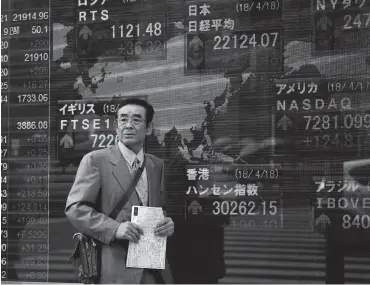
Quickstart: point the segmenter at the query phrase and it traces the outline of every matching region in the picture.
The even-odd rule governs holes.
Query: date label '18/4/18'
[[[261,202],[261,207],[256,206],[256,201],[230,201],[225,200],[225,201],[213,201],[213,207],[212,211],[214,215],[229,215],[233,216],[240,215],[238,216],[253,215],[272,215],[270,216],[276,215],[278,211],[277,206],[277,201],[265,201]]]

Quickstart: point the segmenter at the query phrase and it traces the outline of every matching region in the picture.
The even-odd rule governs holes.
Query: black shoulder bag
[[[82,233],[75,233],[73,236],[73,240],[76,241],[75,247],[70,259],[70,261],[73,265],[75,270],[76,277],[78,282],[86,284],[93,284],[99,280],[101,267],[100,266],[101,242],[97,240]],[[146,159],[144,155],[144,160],[141,166],[136,173],[134,179],[131,184],[129,188],[125,193],[119,202],[117,203],[109,217],[115,220],[118,215],[133,193],[145,167]]]

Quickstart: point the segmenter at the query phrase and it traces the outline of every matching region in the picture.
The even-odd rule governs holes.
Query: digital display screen
[[[84,161],[118,147],[123,140],[119,130],[128,126],[117,117],[127,99],[140,99],[152,105],[155,112],[151,128],[143,140],[143,152],[156,156],[152,174],[147,163],[143,176],[146,180],[136,188],[137,200],[153,207],[161,206],[174,226],[174,232],[166,239],[166,270],[171,272],[173,283],[185,284],[290,283],[370,283],[370,0],[11,0],[1,0],[1,281],[8,284],[35,282],[77,283],[77,274],[70,260],[75,244],[74,233],[93,231],[115,222],[130,222],[130,203],[137,206],[130,197],[116,219],[83,229],[78,227],[81,220],[93,223],[95,214],[106,217],[124,191],[125,173],[111,172],[109,167],[89,161],[84,171]],[[80,202],[96,212],[79,216],[74,224],[66,214],[67,203],[74,187],[79,187]],[[103,279],[121,284],[129,283],[118,270],[112,279],[104,279],[104,269],[101,273]],[[102,160],[117,165],[128,159],[118,155]],[[135,130],[143,121],[131,117],[130,126]],[[104,246],[103,250],[121,247],[115,238],[112,243]],[[102,262],[113,266],[117,260],[113,258]]]

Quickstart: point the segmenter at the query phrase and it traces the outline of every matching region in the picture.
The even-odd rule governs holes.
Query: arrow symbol
[[[92,36],[92,32],[90,28],[89,28],[85,25],[80,31],[79,33],[79,37],[83,36],[84,39],[87,39],[89,35]]]
[[[61,140],[60,141],[60,146],[64,145],[62,146],[65,148],[71,148],[73,145],[73,141],[71,137],[70,138],[69,134],[65,134]]]
[[[317,23],[317,28],[321,28],[321,30],[325,32],[327,31],[329,27],[332,27],[332,23],[331,19],[326,16],[325,16],[321,18],[320,18],[318,22]]]
[[[278,122],[277,127],[279,127],[283,129],[281,130],[287,131],[288,127],[288,126],[292,127],[292,122],[285,114]]]
[[[318,226],[318,224],[321,228],[325,228],[327,224],[330,225],[331,225],[331,221],[329,217],[323,213],[316,219],[316,226]]]
[[[202,212],[202,208],[200,204],[195,200],[188,206],[188,212],[190,212],[191,211],[193,215],[197,215],[199,213],[197,212]]]

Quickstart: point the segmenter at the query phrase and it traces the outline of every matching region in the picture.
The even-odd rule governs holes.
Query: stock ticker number
[[[39,67],[35,66],[37,67],[32,67],[30,70],[30,74],[37,75],[48,75],[49,71],[49,68],[45,66],[37,66]]]
[[[343,229],[357,228],[368,229],[370,228],[370,215],[360,215],[358,214],[353,217],[350,215],[344,215],[342,218],[342,225]]]
[[[48,223],[48,219],[47,217],[35,215],[36,216],[22,216],[17,218],[17,223],[23,225],[47,225]]]
[[[18,192],[17,191],[17,196],[23,198],[47,198],[49,194],[48,195],[48,190],[44,189],[28,190],[30,189],[23,189]],[[44,177],[44,181],[46,181],[47,183],[47,181]]]
[[[16,235],[19,240],[24,239],[47,239],[48,237],[48,232],[44,230],[21,230],[16,233]]]
[[[46,134],[33,134],[32,136],[28,136],[26,139],[27,142],[31,144],[47,143],[49,140],[48,135]]]
[[[47,52],[43,52],[45,53],[36,53],[24,54],[24,61],[27,62],[31,62],[48,61],[49,59],[49,53]]]
[[[329,134],[323,135],[311,136],[307,136],[303,142],[305,143],[307,147],[320,148],[328,148],[334,146],[337,148],[349,148],[356,147],[360,145],[365,145],[370,144],[370,135],[363,137],[358,134],[352,134],[348,133],[340,134],[336,133],[338,134],[328,135]]]
[[[370,128],[370,114],[357,114],[355,115],[351,114],[347,114],[343,117],[342,121],[338,115],[332,116],[328,115],[318,116],[319,115],[313,116],[303,116],[306,122],[305,130],[319,130],[340,129],[353,129],[353,128],[357,129],[366,128],[366,129]]]
[[[8,76],[9,73],[8,68],[1,68],[1,76]]]
[[[49,17],[49,12],[47,11],[44,12],[42,11],[37,13],[38,12],[20,13],[16,13],[12,15],[12,20],[13,22],[22,21],[27,21],[36,20],[34,21],[47,20]]]
[[[279,32],[267,32],[262,34],[253,33],[249,34],[245,33],[240,35],[228,36],[229,35],[221,36],[215,36],[213,40],[214,44],[213,49],[216,50],[242,49],[247,49],[253,47],[278,47],[278,41],[280,34]]]
[[[31,31],[32,34],[47,34],[48,32],[48,26],[46,25],[44,26],[32,26]]]
[[[21,122],[17,122],[17,130],[47,130],[48,128],[48,121],[37,121],[39,122],[33,121],[19,121]]]
[[[256,221],[253,219],[249,219],[247,220],[241,220],[235,221],[237,220],[232,220],[229,225],[225,226],[227,228],[250,229],[261,228],[278,228],[279,226],[279,221],[274,219],[273,220],[267,219],[265,219],[261,221]]]
[[[150,23],[142,28],[143,27],[139,24],[133,25],[134,24],[120,25],[115,25],[111,26],[112,32],[112,37],[113,39],[117,37],[120,38],[131,38],[143,36],[148,36],[152,37],[157,36],[161,36],[163,33],[162,29],[164,28],[160,22],[156,22],[154,23]]]
[[[124,49],[126,54],[131,55],[129,56],[144,54],[149,54],[154,53],[160,51],[164,49],[164,41],[160,40],[153,41],[149,40],[144,42],[138,41],[135,42],[129,41]]]
[[[344,16],[344,21],[345,23],[343,27],[344,30],[356,29],[369,28],[370,20],[370,13],[362,13],[364,14],[351,15],[349,14]]]
[[[29,89],[45,89],[49,87],[49,82],[46,78],[45,80],[33,80],[25,81],[20,85],[24,88]]]
[[[9,47],[9,41],[5,40],[1,40],[1,50],[7,50]]]
[[[45,39],[35,39],[30,42],[30,47],[33,48],[45,48],[49,47],[49,40]]]
[[[118,140],[118,136],[117,135],[109,134],[91,134],[90,136],[94,139],[92,147],[95,148],[105,148],[114,145],[117,140]]]
[[[21,247],[21,251],[27,253],[33,253],[31,252],[38,253],[47,253],[48,249],[48,248],[47,244],[34,244],[26,243]]]
[[[1,55],[1,62],[5,62],[5,63],[9,61],[9,56],[7,55]]]
[[[47,260],[40,259],[33,257],[28,257],[23,259],[22,263],[29,266],[34,265],[45,265],[47,264]]]
[[[3,171],[7,171],[8,169],[8,163],[6,162],[1,162],[1,170]]]
[[[19,103],[35,103],[44,102],[48,102],[49,98],[47,93],[42,94],[44,93],[37,94],[34,93],[30,94],[21,94],[17,96],[18,102]]]
[[[214,201],[213,204],[213,211],[212,209],[214,215],[229,215],[233,216],[240,215],[238,216],[255,215],[275,215],[277,212],[277,201],[269,201],[268,203],[265,201],[261,202],[261,207],[257,206],[255,201],[228,201],[226,200],[221,202],[219,201]]]
[[[8,82],[6,81],[2,81],[1,84],[1,89],[3,90],[7,90],[8,88]]]

